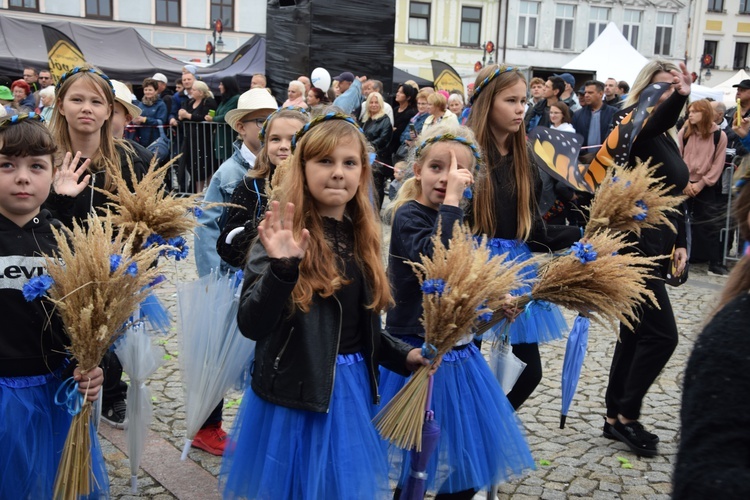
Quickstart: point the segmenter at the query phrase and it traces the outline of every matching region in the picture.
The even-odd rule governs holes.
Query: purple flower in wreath
[[[445,289],[445,281],[439,278],[435,279],[431,279],[425,280],[422,284],[421,288],[423,293],[430,295],[436,294],[440,297],[444,293]]]
[[[579,241],[572,245],[571,249],[576,258],[578,258],[582,264],[595,261],[597,257],[597,252],[593,249],[593,245],[589,243],[583,243]]]
[[[51,276],[45,274],[43,275],[37,276],[31,279],[23,286],[22,291],[25,300],[29,302],[44,297],[49,289],[55,283]]]
[[[188,253],[189,247],[186,243],[186,240],[181,236],[176,236],[178,237],[171,238],[167,241],[167,245],[175,248],[166,251],[166,255],[169,257],[174,257],[176,261],[180,261],[188,257]]]

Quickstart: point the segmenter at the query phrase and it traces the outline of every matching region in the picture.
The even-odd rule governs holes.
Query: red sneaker
[[[192,442],[192,447],[194,447],[205,451],[213,455],[222,456],[226,447],[228,434],[222,429],[220,422],[215,424],[211,424],[199,430]]]

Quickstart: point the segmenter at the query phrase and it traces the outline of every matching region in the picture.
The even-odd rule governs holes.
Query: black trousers
[[[620,340],[616,345],[610,371],[609,382],[606,392],[607,417],[614,418],[619,414],[628,419],[639,419],[643,400],[647,392],[670,358],[678,343],[678,332],[671,304],[663,280],[651,279],[646,282],[648,287],[655,295],[661,310],[645,305],[639,315],[640,321],[634,331],[620,325]]]
[[[687,200],[689,210],[692,214],[692,237],[691,260],[702,261],[707,260],[711,263],[722,263],[723,247],[720,237],[720,230],[726,214],[721,212],[721,200],[717,199],[715,186],[705,186],[696,197]]]
[[[123,369],[119,359],[113,351],[110,350],[106,352],[100,365],[104,373],[104,381],[102,387],[102,403],[104,407],[111,406],[114,402],[126,399],[127,388],[127,384],[121,380]]]

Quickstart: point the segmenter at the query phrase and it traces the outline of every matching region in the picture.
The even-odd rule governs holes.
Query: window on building
[[[588,44],[590,45],[606,27],[609,21],[610,9],[602,7],[590,7],[590,17],[588,35]]]
[[[39,5],[37,0],[9,0],[9,9],[16,10],[21,10],[37,12],[39,11]]]
[[[659,55],[667,56],[671,55],[671,46],[675,15],[673,13],[657,12],[657,21],[655,41],[654,54]]]
[[[517,45],[520,47],[535,47],[539,9],[539,2],[521,0],[519,3],[519,13],[518,30]]]
[[[743,69],[747,68],[748,43],[742,42],[736,42],[735,47],[733,69]]]
[[[556,11],[555,27],[554,40],[554,49],[572,49],[573,28],[575,13],[575,6],[566,4],[556,4]]]
[[[723,12],[724,8],[724,0],[708,0],[708,6],[707,10],[710,12]]]
[[[479,7],[462,7],[461,30],[461,46],[480,46],[480,33],[482,9]]]
[[[409,41],[429,42],[430,7],[431,7],[429,3],[419,2],[410,2],[409,21]]]
[[[86,17],[97,18],[112,19],[112,0],[86,0],[85,4],[86,10]]]
[[[739,11],[740,14],[750,14],[750,0],[740,0],[740,4]]]
[[[156,24],[180,25],[180,0],[156,0]]]
[[[630,42],[633,47],[637,49],[642,15],[642,11],[636,10],[626,9],[624,10],[623,31],[623,36]]]
[[[703,55],[711,55],[711,64],[702,67],[715,68],[716,66],[716,59],[718,48],[718,41],[708,40],[704,41],[704,46]]]
[[[234,28],[233,24],[234,12],[234,0],[211,0],[211,19],[212,27],[216,19],[221,19],[224,29],[232,30]]]

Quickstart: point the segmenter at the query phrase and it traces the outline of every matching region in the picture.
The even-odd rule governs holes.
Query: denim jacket
[[[207,275],[212,269],[219,268],[224,273],[238,270],[221,260],[216,250],[216,242],[226,221],[228,207],[214,206],[203,210],[202,214],[197,218],[200,225],[196,228],[194,245],[197,270],[200,277]],[[205,194],[204,200],[205,204],[216,203],[230,203],[234,189],[253,166],[244,160],[240,150],[243,142],[237,141],[233,144],[234,154],[220,166],[213,176]]]
[[[362,82],[358,79],[355,78],[349,89],[335,99],[334,105],[342,109],[345,114],[352,114],[361,103],[361,95]]]

